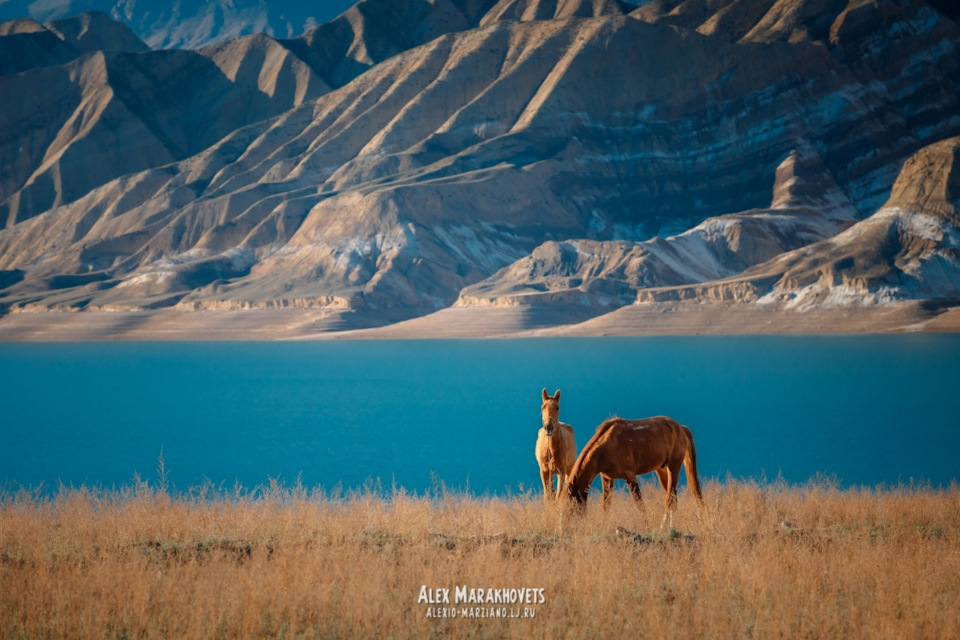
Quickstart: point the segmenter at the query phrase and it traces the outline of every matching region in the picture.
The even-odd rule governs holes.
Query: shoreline
[[[933,304],[926,301],[912,301],[876,307],[805,310],[764,309],[732,303],[724,304],[658,303],[628,306],[585,319],[582,310],[523,307],[467,307],[447,308],[425,316],[375,327],[376,319],[351,310],[305,309],[204,311],[141,310],[131,311],[66,311],[12,312],[0,317],[0,342],[190,341],[445,339],[717,335],[930,333],[960,333],[960,307]]]

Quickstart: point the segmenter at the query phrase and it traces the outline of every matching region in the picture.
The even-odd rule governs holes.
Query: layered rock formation
[[[773,304],[791,308],[866,306],[911,299],[960,300],[960,146],[960,138],[951,138],[923,149],[906,162],[893,188],[891,198],[878,212],[835,236],[799,250],[786,253],[744,272],[739,279],[756,287],[757,304]]]
[[[671,238],[639,243],[549,243],[485,281],[464,290],[456,307],[577,304],[592,307],[594,317],[623,306],[682,308],[698,312],[720,303],[767,311],[782,310],[805,312],[817,310],[874,308],[906,301],[927,301],[943,309],[960,303],[960,138],[954,137],[926,147],[907,160],[892,190],[891,198],[872,216],[853,224],[843,218],[835,219],[836,227],[804,208],[750,212],[708,220],[689,231]],[[788,183],[793,191],[807,191],[803,182],[779,174],[776,192]],[[736,250],[744,246],[763,248],[746,256]],[[736,255],[737,262],[724,269],[720,260]],[[802,233],[794,233],[790,226],[806,222]],[[700,245],[691,250],[692,241]]]
[[[451,306],[577,306],[579,316],[600,314],[639,300],[732,300],[780,306],[830,298],[791,294],[822,280],[875,293],[893,274],[857,276],[844,269],[848,255],[805,261],[803,252],[861,236],[886,237],[876,221],[897,218],[897,229],[925,228],[927,211],[903,193],[945,180],[925,158],[960,132],[956,24],[941,8],[919,1],[895,3],[766,0],[655,2],[636,9],[616,1],[364,0],[335,20],[294,41],[254,35],[196,51],[94,52],[60,61],[52,48],[43,62],[0,78],[0,90],[29,97],[0,114],[0,210],[8,228],[0,232],[0,304],[13,309],[227,309],[303,307],[363,311],[367,322],[390,322]],[[901,249],[869,246],[899,275],[950,268],[951,231],[944,226],[932,246],[908,239]],[[945,296],[944,281],[919,276],[903,287],[912,296]],[[41,33],[49,27],[7,24],[0,34]],[[876,300],[903,299],[903,291]]]
[[[730,277],[790,250],[830,237],[852,222],[857,212],[811,149],[792,151],[777,169],[772,200],[768,208],[710,218],[686,232],[665,238],[658,237],[642,242],[601,242],[581,240],[545,243],[532,253],[482,282],[464,289],[456,303],[457,307],[574,304],[592,308],[595,314],[635,302],[640,291],[645,289],[707,282]]]
[[[958,177],[960,138],[950,138],[923,149],[906,162],[893,188],[892,196],[882,208],[873,215],[834,235],[800,248],[784,252],[732,276],[683,286],[662,286],[639,289],[636,304],[641,305],[672,302],[708,303],[719,301],[799,311],[818,309],[871,307],[907,300],[928,300],[943,304],[960,303],[960,181]]]

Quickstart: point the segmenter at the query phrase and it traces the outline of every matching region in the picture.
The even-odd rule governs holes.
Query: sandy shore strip
[[[668,335],[942,332],[960,332],[960,307],[940,307],[920,302],[909,302],[862,309],[819,309],[802,312],[731,305],[648,304],[625,307],[591,318],[579,310],[522,307],[451,308],[418,318],[375,328],[373,319],[350,311],[303,309],[217,311],[33,312],[10,313],[0,318],[0,342],[114,341],[148,341],[388,339],[442,339],[568,336],[584,337]]]

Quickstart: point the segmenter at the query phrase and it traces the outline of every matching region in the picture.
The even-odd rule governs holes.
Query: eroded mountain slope
[[[768,37],[734,38],[674,25],[606,2],[488,2],[476,0],[395,3],[378,14],[383,0],[366,0],[333,23],[297,44],[256,35],[195,52],[97,53],[0,79],[25,91],[35,83],[48,87],[50,111],[33,130],[26,106],[4,122],[7,230],[0,232],[1,303],[10,307],[79,309],[305,307],[363,309],[389,322],[453,304],[493,304],[522,299],[610,308],[643,296],[731,296],[713,282],[773,282],[761,266],[853,228],[887,201],[904,159],[959,130],[956,53],[960,31],[948,15],[924,3],[837,3],[828,29],[810,27],[803,38],[770,28]],[[807,4],[785,3],[780,13],[799,25],[811,15]],[[85,167],[97,145],[131,154]],[[23,130],[31,130],[30,153],[19,153]],[[79,178],[107,167],[82,186]]]

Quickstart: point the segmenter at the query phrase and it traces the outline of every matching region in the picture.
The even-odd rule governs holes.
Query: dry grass
[[[557,514],[543,505],[539,495],[493,498],[361,494],[335,497],[294,489],[275,488],[227,496],[204,490],[172,496],[142,484],[125,491],[64,490],[51,499],[28,493],[6,496],[0,508],[0,632],[7,638],[95,638],[416,637],[957,638],[960,632],[960,491],[906,488],[878,491],[841,491],[823,482],[800,488],[740,482],[705,485],[707,509],[701,513],[685,491],[681,491],[676,533],[618,536],[618,524],[634,531],[656,531],[661,513],[660,490],[646,484],[647,514],[641,515],[621,488],[606,515],[594,499],[584,520],[559,532]],[[449,588],[452,601],[455,587],[544,589],[533,619],[464,618],[428,619],[428,605],[417,602],[421,586]],[[524,606],[496,605],[512,614]]]

